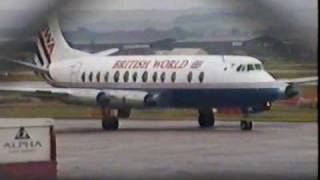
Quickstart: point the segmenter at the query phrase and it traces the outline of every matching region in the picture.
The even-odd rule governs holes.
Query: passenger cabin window
[[[128,82],[129,80],[129,75],[130,77],[129,71],[126,71],[123,78],[124,82]]]
[[[158,73],[156,72],[155,71],[152,78],[153,80],[153,82],[157,82],[158,77]]]
[[[192,81],[193,76],[192,72],[189,72],[188,77],[187,78],[189,83],[193,82]]]
[[[199,82],[202,83],[203,83],[204,79],[204,75],[205,77],[204,72],[201,72],[199,75]]]
[[[105,82],[108,82],[109,78],[109,72],[106,72],[106,73],[104,77]]]
[[[96,76],[97,83],[98,82],[100,82],[100,77],[101,73],[99,71]]]
[[[117,70],[114,75],[114,82],[117,82],[115,83],[119,82],[120,74],[119,70],[118,72]]]
[[[163,74],[162,72],[160,79],[161,77],[161,81],[162,83],[165,82],[166,75],[164,71]]]
[[[134,72],[132,76],[133,82],[136,82],[137,80],[138,75],[137,72]]]
[[[145,71],[142,76],[142,80],[145,84],[148,80],[148,73],[149,72]]]
[[[171,76],[171,80],[174,84],[176,80],[176,72],[173,72]]]
[[[93,73],[92,71],[89,75],[89,81],[92,82],[93,80]]]
[[[87,73],[83,72],[81,78],[83,83],[84,82],[86,81],[86,74]]]

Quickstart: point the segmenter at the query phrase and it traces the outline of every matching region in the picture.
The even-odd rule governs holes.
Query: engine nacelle
[[[84,89],[72,89],[71,91],[70,89],[69,95],[64,98],[61,98],[60,100],[66,103],[71,104],[82,105],[93,106],[97,106],[97,96],[99,93],[99,91],[98,90]]]
[[[290,99],[296,97],[300,93],[298,88],[291,84],[289,85],[288,85],[285,91],[285,99]]]
[[[109,91],[100,91],[96,97],[96,101],[98,105],[103,106],[122,109],[123,108],[129,108],[133,107],[137,108],[141,108],[146,106],[146,100],[148,96],[148,92],[134,91],[128,91],[116,90],[112,91],[108,90]]]
[[[152,107],[157,105],[158,97],[157,95],[150,94],[146,92],[140,91],[136,91],[114,90],[108,90],[104,91],[91,89],[70,89],[69,95],[62,98],[61,99],[63,102],[71,104],[94,106],[103,106],[108,108],[121,109],[139,108],[148,107]]]

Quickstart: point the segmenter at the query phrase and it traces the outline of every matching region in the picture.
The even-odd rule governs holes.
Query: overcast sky
[[[312,8],[317,9],[317,0],[309,0],[305,1],[301,0],[255,0],[257,1],[251,0],[162,0],[158,1],[154,0],[72,0],[77,3],[73,3],[69,8],[79,9],[79,5],[78,7],[77,4],[81,4],[81,9],[98,9],[102,10],[111,9],[125,10],[132,9],[187,9],[200,7],[204,7],[219,8],[226,7],[238,6],[244,3],[250,3],[258,1],[265,2],[269,3],[270,2],[277,5],[291,7],[308,8]],[[4,10],[17,9],[37,9],[40,7],[47,6],[48,2],[52,3],[52,2],[56,0],[0,0],[0,9]],[[78,3],[81,1],[85,3]]]
[[[96,10],[94,9],[105,10],[113,9],[120,10],[143,9],[187,9],[201,7],[207,7],[208,3],[214,1],[206,0],[163,0],[159,1],[151,0],[73,0],[76,2],[67,8],[77,9],[82,8],[80,9],[85,9]],[[0,0],[0,9],[10,10],[9,9],[15,10],[20,9],[36,9],[55,0]],[[220,8],[222,3],[217,4]],[[213,0],[217,2],[221,0],[219,0]],[[81,7],[77,5],[81,4]],[[77,2],[82,1],[82,3]]]
[[[196,8],[227,9],[230,11],[235,11],[242,10],[242,7],[252,7],[262,13],[272,14],[276,17],[283,17],[285,21],[288,19],[292,19],[296,15],[297,24],[303,24],[307,23],[312,24],[316,24],[317,12],[317,0],[305,0],[307,1],[299,0],[158,0],[160,1],[154,0],[60,0],[63,2],[70,2],[66,4],[62,4],[63,9],[84,10],[92,10],[93,13],[96,10],[150,10],[154,9],[176,10],[182,10]],[[11,27],[22,26],[28,16],[25,11],[19,13],[19,10],[29,10],[30,13],[28,13],[30,17],[38,17],[39,15],[38,10],[48,10],[49,4],[53,4],[56,0],[0,0],[0,13],[3,12],[0,17],[0,27]],[[99,19],[99,17],[95,18],[91,17],[86,18],[92,21]],[[107,18],[100,13],[104,11],[100,11],[99,13],[100,18]],[[13,13],[6,10],[18,10]],[[303,13],[299,12],[298,13],[294,10],[302,10]],[[306,21],[305,14],[309,15]],[[151,20],[152,15],[151,13],[150,18]]]

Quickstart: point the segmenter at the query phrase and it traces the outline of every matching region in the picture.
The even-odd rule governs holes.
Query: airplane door
[[[82,63],[79,63],[75,64],[71,66],[71,79],[72,83],[80,82],[81,81],[80,72],[82,67]]]

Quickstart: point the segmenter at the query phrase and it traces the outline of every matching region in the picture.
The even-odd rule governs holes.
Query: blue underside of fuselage
[[[279,98],[281,94],[277,88],[271,88],[265,89],[266,88],[262,89],[187,89],[165,90],[157,91],[157,93],[160,93],[159,99],[158,106],[163,107],[193,108],[219,107],[249,107],[262,105],[267,102],[272,102]]]
[[[140,91],[144,91],[157,96],[156,102],[155,106],[151,106],[150,108],[193,108],[197,109],[202,108],[210,108],[233,107],[238,107],[243,108],[261,106],[268,102],[272,102],[279,99],[283,98],[283,92],[277,87],[273,87],[267,88],[263,87],[237,88],[205,88],[201,87],[197,88],[155,88],[145,88],[141,87],[137,88],[131,88],[127,87],[123,88],[119,87],[101,87],[96,89],[125,90],[129,91],[131,90]],[[79,86],[79,87],[75,85],[74,88],[85,88]]]

